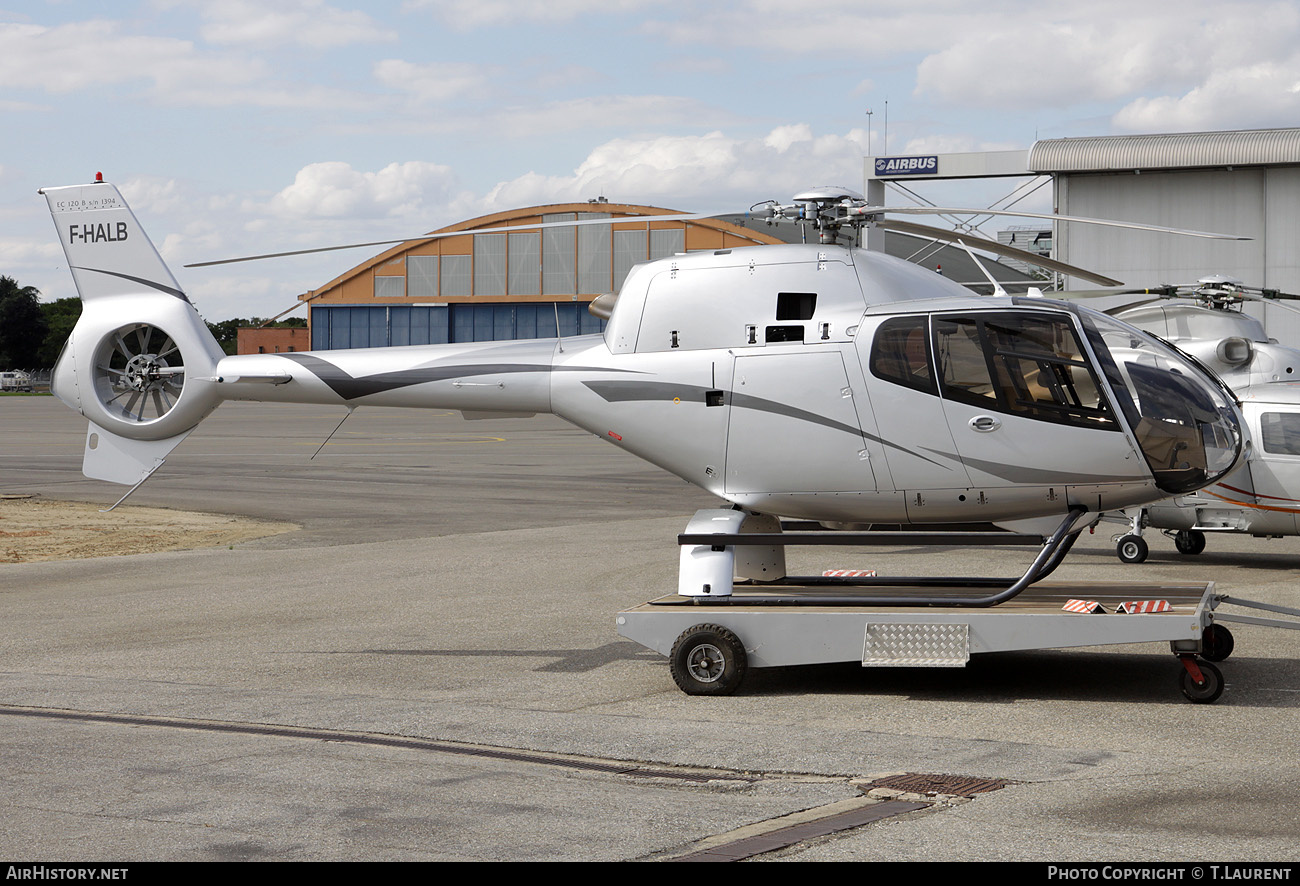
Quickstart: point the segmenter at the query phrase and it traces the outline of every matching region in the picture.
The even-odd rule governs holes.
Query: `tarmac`
[[[1181,668],[1165,643],[977,656],[965,669],[863,669],[856,664],[752,670],[735,696],[689,697],[675,687],[664,658],[616,634],[616,613],[675,590],[678,534],[696,509],[718,504],[712,496],[554,418],[468,422],[455,413],[360,409],[314,454],[345,413],[338,408],[231,403],[221,406],[122,507],[163,507],[295,522],[298,531],[222,548],[0,566],[5,631],[0,638],[0,857],[31,862],[252,860],[553,861],[714,860],[1292,863],[1300,859],[1300,770],[1295,738],[1300,696],[1300,633],[1235,625],[1236,653],[1220,665],[1227,687],[1217,704],[1190,704],[1177,688]],[[1078,543],[1057,574],[1064,579],[1213,581],[1221,594],[1300,607],[1300,540],[1211,535],[1206,553],[1186,558],[1154,531],[1146,564],[1121,565],[1107,523]],[[0,493],[112,504],[126,489],[80,475],[85,420],[50,397],[0,397]],[[1019,575],[1033,550],[894,548],[792,551],[795,568],[874,568],[881,574]],[[959,799],[869,789],[876,778],[904,773],[983,780],[997,786]],[[856,824],[842,816],[866,811],[878,819]]]

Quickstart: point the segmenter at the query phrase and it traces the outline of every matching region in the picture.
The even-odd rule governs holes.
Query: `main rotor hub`
[[[783,205],[771,200],[751,207],[748,215],[766,221],[770,224],[776,221],[792,221],[812,224],[817,231],[820,244],[833,244],[837,242],[841,229],[847,227],[855,234],[864,225],[869,223],[882,210],[870,206],[862,195],[846,188],[826,186],[802,192],[794,196],[793,203]]]

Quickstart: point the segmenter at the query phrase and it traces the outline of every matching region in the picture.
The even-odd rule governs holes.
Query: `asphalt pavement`
[[[1239,625],[1221,700],[1191,705],[1178,690],[1180,667],[1165,643],[977,656],[966,669],[863,669],[855,664],[758,670],[729,698],[686,697],[674,685],[664,658],[616,634],[615,614],[675,589],[678,534],[713,497],[555,418],[467,422],[454,413],[358,409],[314,456],[344,414],[339,408],[223,404],[122,507],[155,506],[290,521],[300,530],[231,547],[0,566],[4,622],[0,671],[0,856],[18,860],[674,860],[809,821],[812,829],[750,856],[753,860],[1293,862],[1300,858],[1300,772],[1294,743],[1300,698],[1300,632]],[[1133,567],[1115,559],[1110,527],[1081,540],[1058,573],[1065,579],[1213,581],[1223,594],[1300,607],[1300,540],[1212,536],[1205,554],[1186,558],[1153,532],[1149,561]],[[125,489],[80,476],[85,421],[50,397],[0,397],[0,493],[112,504]],[[882,574],[1018,575],[1033,554],[1029,550],[894,548],[805,550],[791,555],[796,568],[873,568]],[[997,785],[964,801],[934,801],[825,834],[816,825],[889,798],[866,788],[877,778],[905,773],[982,780]]]

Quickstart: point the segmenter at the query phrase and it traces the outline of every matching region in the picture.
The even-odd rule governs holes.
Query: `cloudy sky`
[[[499,209],[596,197],[696,211],[734,210],[822,183],[863,189],[863,157],[869,153],[888,154],[1026,149],[1038,138],[1300,126],[1300,3],[1191,0],[1101,0],[1072,4],[994,0],[842,0],[817,4],[788,0],[419,0],[362,3],[355,0],[0,0],[0,272],[41,290],[46,301],[75,294],[39,187],[87,182],[99,171],[119,186],[187,291],[209,320],[274,313],[367,256],[364,251],[186,271],[185,262],[418,233]],[[918,190],[937,202],[989,205],[1015,182],[967,187],[935,182]],[[1050,209],[1044,188],[1024,208]]]

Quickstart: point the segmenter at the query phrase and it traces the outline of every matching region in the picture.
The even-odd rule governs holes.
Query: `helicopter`
[[[712,493],[746,515],[816,521],[826,526],[956,524],[1057,527],[1050,544],[1074,538],[1094,515],[1147,505],[1220,482],[1236,468],[1244,445],[1243,417],[1219,379],[1158,338],[1104,314],[1068,302],[1009,296],[983,297],[915,265],[851,245],[855,232],[883,212],[845,189],[817,189],[754,209],[755,218],[801,221],[818,229],[818,243],[746,247],[679,255],[635,265],[617,295],[594,306],[609,318],[603,334],[559,338],[225,356],[114,184],[97,182],[43,189],[84,309],[52,373],[52,393],[89,420],[82,472],[136,490],[205,417],[226,400],[460,410],[469,419],[550,413]]]
[[[1106,310],[1110,315],[1162,337],[1216,373],[1238,398],[1246,421],[1247,448],[1241,464],[1220,482],[1193,493],[1102,518],[1127,524],[1128,530],[1114,537],[1117,558],[1126,563],[1143,563],[1150,552],[1142,530],[1153,527],[1173,539],[1176,550],[1187,556],[1204,552],[1208,534],[1228,532],[1273,538],[1300,534],[1300,373],[1300,351],[1268,337],[1260,321],[1242,310],[1249,303],[1267,303],[1294,310],[1284,303],[1300,296],[1275,290],[1252,287],[1223,275],[1207,275],[1192,283],[1111,292],[1097,291],[1087,295],[1145,295]]]

